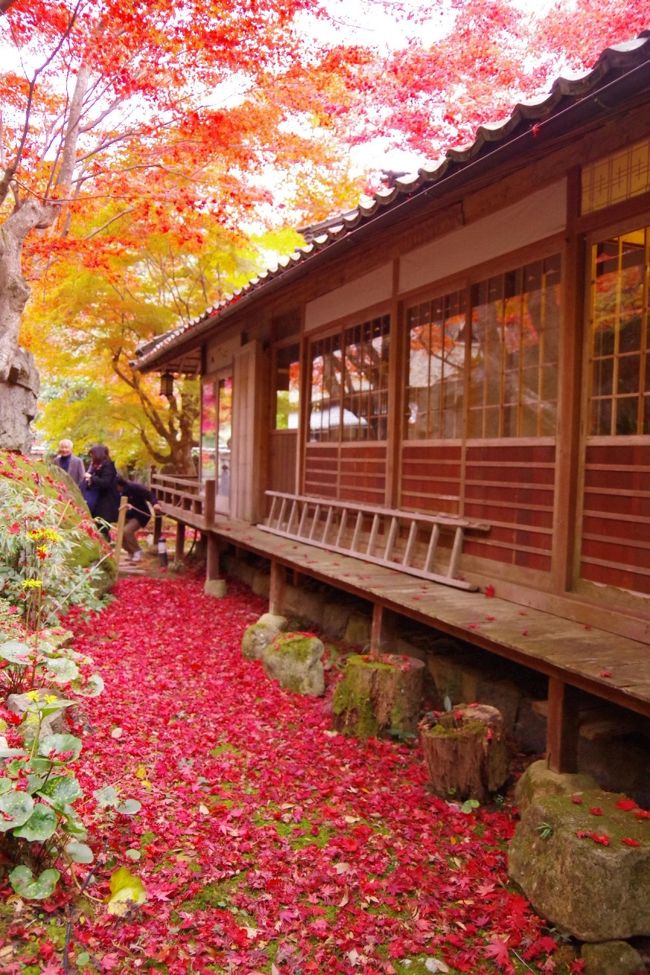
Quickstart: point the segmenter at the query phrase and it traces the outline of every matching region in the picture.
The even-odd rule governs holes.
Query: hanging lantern
[[[170,397],[173,396],[174,388],[174,375],[170,372],[161,373],[160,382],[160,396]]]

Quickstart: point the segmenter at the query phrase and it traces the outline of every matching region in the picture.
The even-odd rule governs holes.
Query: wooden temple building
[[[464,641],[495,660],[511,660],[547,679],[548,759],[555,769],[575,768],[578,703],[585,699],[611,702],[646,727],[650,710],[650,32],[605,52],[583,78],[556,81],[547,98],[516,107],[504,122],[480,128],[473,143],[377,195],[372,201],[326,224],[301,250],[192,322],[141,349],[136,366],[165,376],[200,375],[202,391],[200,466],[197,478],[156,477],[164,512],[178,521],[181,544],[185,525],[199,529],[208,537],[208,578],[218,578],[220,553],[233,547],[269,561],[272,609],[281,610],[284,579],[310,578],[363,598],[373,608],[372,642],[382,647],[386,615],[413,620]]]

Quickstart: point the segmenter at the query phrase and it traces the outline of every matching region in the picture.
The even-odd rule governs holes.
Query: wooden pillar
[[[185,545],[185,530],[186,526],[183,522],[179,521],[177,523],[177,528],[175,544],[175,562],[181,562],[183,558]]]
[[[282,615],[284,603],[284,598],[286,582],[286,573],[285,566],[280,563],[276,560],[272,558],[271,563],[270,583],[269,602],[269,613],[276,615]]]
[[[578,767],[577,758],[579,717],[578,708],[578,691],[557,677],[549,677],[548,688],[547,747],[547,759],[549,767],[554,771],[564,773],[575,773]]]
[[[209,581],[219,579],[221,575],[220,570],[220,560],[219,562],[220,550],[219,539],[214,533],[207,533],[206,574],[206,579]]]
[[[113,553],[115,560],[119,564],[126,517],[126,513],[128,506],[128,498],[123,494],[120,499],[119,509]]]
[[[376,602],[374,605],[373,603],[370,643],[370,654],[381,654],[384,634],[384,607]]]
[[[567,227],[563,252],[563,267],[562,300],[563,314],[560,333],[557,416],[557,432],[551,584],[557,593],[573,589],[578,571],[579,546],[577,536],[577,510],[580,500],[577,495],[580,479],[581,453],[581,405],[584,385],[583,362],[585,293],[588,285],[584,234],[578,233],[577,224],[580,207],[580,167],[575,167],[568,173],[567,188]]]
[[[216,491],[216,482],[213,478],[205,481],[205,493],[203,514],[204,516],[205,527],[208,528],[214,525],[215,517]]]
[[[156,551],[162,535],[162,524],[163,518],[161,512],[155,512],[153,522],[153,545]]]

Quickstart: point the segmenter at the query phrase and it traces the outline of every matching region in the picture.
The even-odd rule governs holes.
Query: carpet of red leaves
[[[78,650],[90,652],[106,682],[106,693],[87,704],[85,744],[78,775],[87,796],[102,786],[117,785],[122,795],[143,803],[137,817],[117,816],[112,824],[90,835],[99,863],[87,892],[97,898],[95,908],[75,917],[70,946],[71,963],[83,957],[83,972],[249,973],[281,975],[390,975],[436,971],[490,973],[555,972],[554,944],[524,898],[507,884],[505,844],[515,825],[508,810],[479,809],[468,814],[430,794],[419,746],[375,740],[362,742],[333,733],[327,697],[315,700],[288,693],[266,677],[260,664],[243,659],[240,649],[243,630],[266,610],[266,603],[233,584],[224,600],[205,597],[200,580],[185,578],[129,578],[119,582],[113,604],[87,624],[74,620]],[[120,919],[105,910],[110,873],[125,865],[146,885],[147,902]]]

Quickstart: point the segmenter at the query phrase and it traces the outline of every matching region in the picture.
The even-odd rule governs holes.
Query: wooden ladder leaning
[[[476,586],[459,577],[459,565],[466,531],[489,531],[489,524],[443,514],[431,515],[316,498],[268,491],[271,504],[267,520],[257,527],[271,533],[404,572],[421,578],[466,590],[476,590]],[[451,539],[450,545],[444,548],[441,544],[441,535]],[[440,566],[444,556],[447,565]]]

